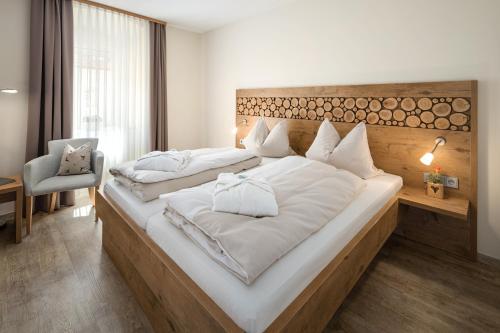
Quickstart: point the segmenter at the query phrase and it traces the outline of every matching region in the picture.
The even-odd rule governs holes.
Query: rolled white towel
[[[274,216],[278,216],[278,207],[273,189],[265,179],[249,177],[242,175],[236,175],[232,173],[220,173],[217,178],[213,195],[213,211],[231,213],[256,217]]]
[[[134,165],[134,170],[149,170],[169,172],[177,172],[183,170],[188,164],[191,158],[191,151],[177,151],[173,150],[164,152],[160,151],[154,151],[144,155],[138,159]]]

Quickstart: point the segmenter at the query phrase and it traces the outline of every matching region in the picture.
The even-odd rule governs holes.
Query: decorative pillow
[[[65,147],[62,156],[59,170],[57,175],[71,175],[86,174],[91,173],[91,154],[92,148],[90,142],[84,144],[79,147],[75,148],[68,144],[67,143]]]
[[[270,132],[263,118],[259,118],[257,122],[248,135],[243,141],[244,146],[259,156],[270,157],[284,157],[290,155],[292,151],[289,145],[288,130],[288,123],[284,120],[280,121]]]
[[[243,140],[243,145],[252,152],[257,153],[258,146],[262,145],[269,133],[267,126],[263,118],[259,118],[253,127],[248,134]]]
[[[382,174],[382,170],[377,169],[374,165],[369,148],[365,123],[360,123],[352,129],[342,140],[334,150],[329,158],[329,162],[338,168],[347,170],[362,178],[367,179]]]
[[[309,159],[315,160],[327,163],[335,147],[339,142],[341,138],[335,128],[328,119],[325,119],[320,126],[317,133],[315,138],[312,144],[306,153],[305,156]]]

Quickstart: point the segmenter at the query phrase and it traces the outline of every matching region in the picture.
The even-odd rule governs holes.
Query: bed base
[[[232,320],[178,265],[134,222],[102,191],[98,191],[96,198],[96,211],[103,224],[103,246],[106,251],[120,272],[142,307],[156,332],[242,332],[241,328],[236,325]],[[324,328],[397,225],[398,201],[396,196],[386,204],[302,292],[271,324],[266,331],[271,332],[319,332]]]

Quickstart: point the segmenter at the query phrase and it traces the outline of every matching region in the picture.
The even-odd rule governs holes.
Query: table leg
[[[16,243],[20,243],[22,240],[22,209],[23,195],[23,191],[20,189],[16,191],[15,213],[16,240]]]

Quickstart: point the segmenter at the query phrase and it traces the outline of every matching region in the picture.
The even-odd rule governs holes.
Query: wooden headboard
[[[423,173],[432,169],[420,163],[419,158],[433,147],[435,137],[442,136],[446,138],[448,144],[438,148],[435,154],[435,163],[441,165],[445,174],[459,177],[459,189],[449,189],[450,194],[468,198],[476,210],[477,184],[476,166],[477,160],[477,81],[456,81],[450,82],[414,83],[286,88],[243,89],[236,90],[236,125],[238,129],[236,137],[236,146],[241,147],[240,140],[245,137],[258,117],[263,116],[270,128],[283,118],[288,121],[291,146],[298,153],[302,155],[306,152],[313,140],[320,123],[325,119],[331,119],[341,136],[345,136],[358,122],[366,122],[371,153],[376,166],[390,173],[402,176],[406,185],[413,186],[423,186]]]

